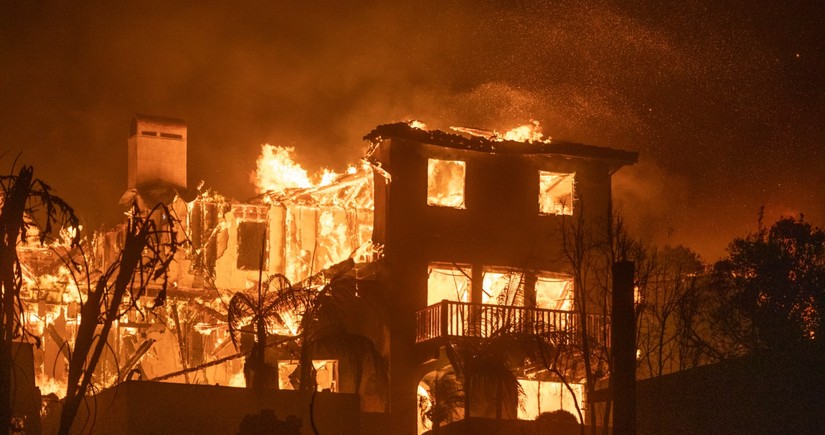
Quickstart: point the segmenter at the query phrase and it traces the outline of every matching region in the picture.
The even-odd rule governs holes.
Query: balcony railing
[[[579,316],[576,312],[526,307],[507,306],[469,303],[445,300],[416,312],[416,342],[421,343],[438,338],[463,337],[489,338],[501,333],[522,333],[545,336],[554,340],[558,343],[580,343],[581,339]],[[592,338],[590,344],[609,344],[609,319],[603,316],[587,315],[587,335]]]

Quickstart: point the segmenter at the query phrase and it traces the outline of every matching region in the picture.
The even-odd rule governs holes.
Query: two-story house
[[[427,131],[401,123],[380,126],[365,137],[372,145],[367,158],[381,171],[376,171],[374,244],[383,245],[384,289],[392,316],[389,359],[392,372],[390,399],[395,433],[407,433],[418,414],[415,392],[426,388],[421,381],[450,361],[438,360],[439,347],[454,339],[483,339],[500,329],[505,318],[532,319],[533,328],[570,330],[578,323],[572,304],[580,289],[574,288],[570,263],[564,251],[561,234],[566,225],[586,223],[590,231],[607,230],[611,217],[611,176],[618,168],[636,162],[638,153],[586,145],[553,141],[526,143],[456,135],[438,131]],[[541,411],[570,408],[571,402],[563,397],[567,391],[557,383],[523,379],[522,386],[528,396],[519,417],[531,418]],[[603,328],[606,324],[595,319],[588,319]],[[537,396],[544,395],[544,407]]]

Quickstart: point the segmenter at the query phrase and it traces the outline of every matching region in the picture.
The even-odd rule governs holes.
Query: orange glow
[[[469,301],[472,271],[470,265],[453,265],[431,264],[428,273],[428,306],[445,300],[465,302]]]
[[[483,275],[483,283],[482,304],[505,305],[509,306],[518,305],[523,305],[524,292],[519,289],[523,285],[524,275],[522,272],[510,271],[498,271],[494,269],[485,268]]]
[[[426,124],[418,120],[409,120],[408,123],[411,127],[417,129],[426,130],[428,129]]]
[[[46,396],[50,394],[54,394],[61,399],[66,395],[67,385],[65,381],[59,381],[49,376],[38,374],[35,379],[35,384],[40,390],[41,396]]]
[[[575,399],[566,386],[562,383],[520,379],[519,382],[525,394],[520,399],[520,405],[518,411],[518,418],[522,420],[532,420],[539,416],[541,413],[562,410],[567,411],[575,416],[579,415],[576,409],[576,402],[582,404],[583,392],[583,385],[579,384],[571,384],[570,387],[575,394]]]
[[[464,190],[466,163],[462,161],[456,161],[433,159],[428,159],[428,189],[427,204],[431,205],[463,209],[465,207]]]
[[[304,188],[312,186],[306,170],[292,160],[292,154],[295,148],[287,147],[274,146],[267,144],[262,146],[262,153],[257,162],[257,168],[254,175],[254,179],[258,193],[271,192],[280,192],[289,188]]]
[[[560,310],[569,311],[573,309],[573,280],[569,277],[561,277],[553,276],[549,275],[539,275],[536,280],[536,306],[540,308],[546,308],[552,310]]]
[[[541,215],[573,215],[573,209],[574,174],[558,173],[543,171],[539,171],[539,180],[540,184],[539,199],[539,210]]]
[[[522,125],[505,132],[501,137],[506,140],[521,142],[538,142],[551,143],[551,138],[544,138],[539,121],[532,120],[527,124]]]
[[[244,388],[246,387],[246,381],[243,372],[239,371],[230,377],[229,381],[227,385],[231,387],[235,387]]]

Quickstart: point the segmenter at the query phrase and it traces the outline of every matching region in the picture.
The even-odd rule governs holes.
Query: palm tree
[[[282,304],[279,298],[286,293],[298,298],[298,294],[286,277],[280,274],[275,274],[257,286],[257,295],[241,292],[236,293],[229,302],[227,320],[231,339],[236,348],[240,348],[243,340],[243,333],[254,333],[254,342],[251,353],[247,359],[244,370],[247,381],[247,386],[258,389],[265,388],[277,388],[277,369],[267,365],[265,359],[265,354],[269,332],[289,326],[281,315]],[[300,292],[301,299],[307,300],[308,295],[304,292]],[[252,332],[247,328],[252,326]]]
[[[580,368],[578,363],[584,357],[571,332],[549,330],[540,334],[529,332],[531,328],[523,323],[535,320],[508,318],[502,320],[489,337],[484,339],[464,337],[450,341],[445,349],[456,379],[461,385],[463,403],[442,396],[440,403],[464,407],[464,418],[468,423],[472,412],[481,410],[485,414],[491,414],[489,402],[486,407],[473,403],[473,399],[491,396],[496,418],[502,418],[505,409],[514,409],[524,392],[518,380],[519,371],[526,367],[530,367],[547,372],[564,385],[574,399],[579,421],[583,421],[583,415],[570,379]],[[436,393],[445,391],[449,392],[449,388],[430,389]],[[584,425],[579,428],[584,434]]]
[[[236,293],[230,301],[228,320],[230,333],[234,344],[239,348],[245,328],[251,325],[255,336],[255,345],[248,361],[251,367],[272,370],[265,365],[264,354],[268,335],[275,331],[281,331],[285,334],[275,343],[283,353],[290,354],[298,363],[300,388],[307,391],[316,390],[316,373],[313,360],[332,356],[351,365],[354,376],[354,392],[359,393],[364,373],[370,368],[381,383],[389,376],[385,361],[369,338],[348,329],[346,325],[352,307],[363,298],[357,291],[357,281],[351,273],[355,263],[349,259],[309,278],[295,287],[281,274],[272,275],[260,286],[259,297],[245,293]],[[261,387],[253,378],[253,385]]]
[[[306,390],[315,390],[315,369],[312,361],[317,358],[334,357],[351,365],[354,376],[354,392],[359,393],[364,373],[370,368],[380,383],[386,383],[388,372],[385,361],[371,339],[348,328],[354,310],[364,305],[364,296],[358,292],[358,283],[352,272],[355,263],[352,259],[348,259],[308,279],[290,292],[282,292],[277,301],[282,310],[301,313],[296,333],[301,338],[297,357],[300,369],[300,388]],[[326,281],[319,289],[314,283]]]
[[[429,422],[433,433],[439,433],[442,425],[447,424],[460,418],[459,410],[463,407],[465,402],[464,387],[451,367],[437,371],[432,378],[427,378],[423,381],[427,386],[428,398],[426,402],[419,402],[419,411],[422,424]]]
[[[458,378],[464,387],[464,417],[468,422],[473,410],[483,410],[483,414],[489,414],[490,406],[495,406],[494,413],[497,419],[503,418],[503,408],[513,409],[517,406],[519,397],[523,394],[510,353],[511,349],[508,334],[497,334],[492,337],[478,340],[471,338],[466,338],[459,341],[451,341],[446,347],[446,353]],[[472,400],[484,397],[493,397],[492,403],[474,405]]]

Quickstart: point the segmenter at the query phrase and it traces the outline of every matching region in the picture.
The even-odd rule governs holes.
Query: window
[[[241,270],[260,270],[261,250],[264,238],[266,234],[266,226],[265,222],[251,221],[241,221],[238,225],[237,239],[238,245],[237,268]],[[267,255],[264,253],[264,271],[267,267]]]
[[[541,413],[562,410],[570,412],[575,416],[579,416],[575,405],[577,401],[581,405],[583,396],[583,385],[579,384],[571,384],[570,387],[575,394],[575,400],[573,395],[563,383],[532,380],[519,379],[519,383],[524,391],[524,395],[519,398],[520,405],[518,411],[518,419],[525,420],[532,420],[539,416]]]
[[[316,379],[317,391],[322,391],[327,390],[334,392],[338,392],[338,365],[337,360],[313,360],[312,363],[316,373]],[[279,389],[284,390],[296,390],[299,386],[300,373],[297,361],[278,361],[279,383]]]
[[[532,306],[531,291],[525,291],[535,289],[535,307],[539,308],[568,311],[572,310],[573,286],[572,279],[567,275],[548,273],[538,273],[535,278],[535,284],[531,283],[529,277],[522,271],[514,270],[501,267],[484,267],[483,271],[482,294],[482,304],[520,306]]]
[[[544,171],[539,171],[540,190],[539,193],[539,212],[543,215],[573,215],[573,202],[574,174],[557,173]]]
[[[492,268],[485,267],[483,272],[482,297],[482,303],[487,304],[513,306],[524,306],[524,273],[516,271]]]
[[[427,205],[456,208],[461,209],[465,209],[465,175],[466,163],[462,161],[441,160],[435,159],[428,159],[428,180]]]
[[[568,311],[572,310],[573,296],[573,283],[571,278],[566,276],[555,276],[547,274],[545,275],[538,275],[535,287],[536,293],[536,307],[540,308],[560,310]]]
[[[440,302],[444,300],[468,302],[471,289],[471,278],[472,268],[468,265],[444,264],[430,264],[428,272],[428,297],[427,306],[432,305]]]

